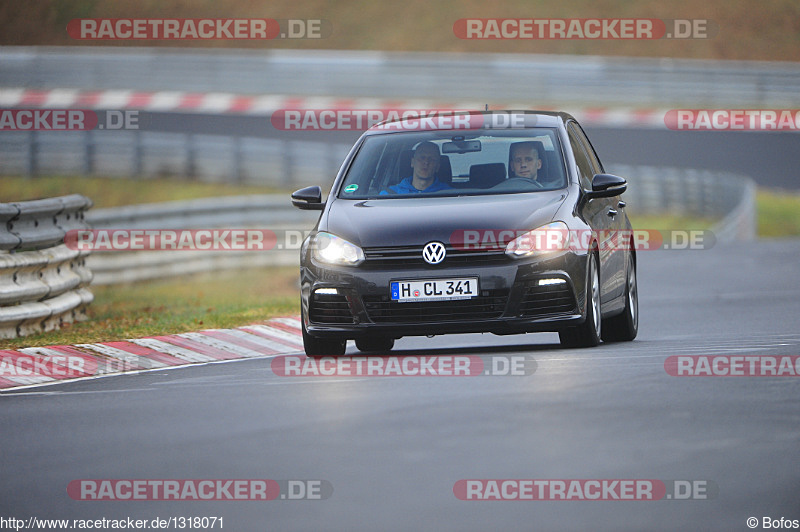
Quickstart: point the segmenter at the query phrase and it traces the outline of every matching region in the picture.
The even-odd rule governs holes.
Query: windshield
[[[564,188],[567,183],[563,160],[556,128],[527,128],[510,131],[478,130],[469,132],[445,131],[397,133],[367,137],[351,165],[338,193],[338,198],[351,199],[414,197],[422,195],[449,196],[522,193]]]

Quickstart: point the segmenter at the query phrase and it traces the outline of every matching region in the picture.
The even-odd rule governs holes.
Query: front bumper
[[[353,339],[369,335],[395,337],[480,332],[499,334],[512,334],[528,332],[556,331],[581,323],[584,319],[586,266],[586,254],[567,251],[554,256],[502,261],[494,264],[474,265],[409,267],[340,267],[317,263],[309,257],[301,268],[302,313],[307,332],[317,337]],[[390,282],[400,280],[475,277],[479,278],[480,296],[467,300],[401,303],[390,299]],[[540,285],[541,279],[549,279],[552,284]]]

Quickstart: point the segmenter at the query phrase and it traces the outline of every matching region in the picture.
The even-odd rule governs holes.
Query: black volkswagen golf
[[[346,158],[324,203],[318,185],[293,192],[292,201],[297,208],[322,210],[319,221],[301,248],[301,310],[305,352],[310,356],[339,356],[345,353],[346,340],[353,339],[361,352],[387,351],[403,336],[480,332],[508,334],[549,331],[558,332],[562,345],[573,347],[595,346],[602,341],[634,340],[638,327],[636,260],[632,230],[621,195],[627,188],[626,179],[605,173],[597,154],[577,121],[567,113],[486,111],[408,118],[373,126],[360,137]]]

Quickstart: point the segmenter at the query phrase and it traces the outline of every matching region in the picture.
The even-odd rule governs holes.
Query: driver
[[[511,177],[527,178],[539,182],[539,171],[542,167],[543,143],[536,141],[526,141],[512,144],[510,151],[510,165]]]
[[[411,165],[413,172],[411,176],[404,179],[396,185],[389,187],[389,192],[401,194],[409,194],[425,192],[434,192],[453,189],[450,186],[440,181],[435,177],[440,165],[440,154],[438,145],[429,141],[424,141],[417,146],[411,161]],[[387,191],[382,191],[381,194],[387,194]]]

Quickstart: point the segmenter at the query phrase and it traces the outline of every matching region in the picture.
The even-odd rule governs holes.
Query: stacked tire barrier
[[[92,279],[91,271],[85,266],[88,252],[69,249],[64,243],[66,231],[87,228],[83,213],[93,205],[89,198],[78,194],[39,200],[0,204],[0,338],[12,338],[59,328],[65,323],[86,319],[85,309],[94,299],[88,287]]]

